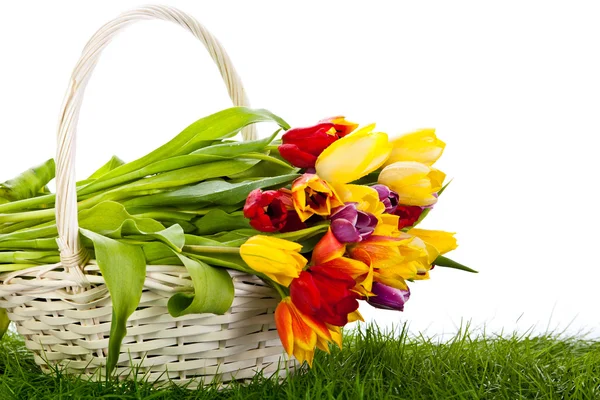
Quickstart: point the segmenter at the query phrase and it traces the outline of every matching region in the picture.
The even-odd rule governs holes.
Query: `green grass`
[[[243,399],[325,399],[329,398],[378,399],[600,399],[600,343],[579,338],[563,338],[552,335],[541,336],[479,337],[462,332],[446,343],[440,344],[431,340],[410,338],[403,331],[394,335],[381,332],[371,326],[346,338],[343,351],[333,351],[331,355],[319,354],[312,369],[304,369],[283,383],[257,378],[248,384],[221,391],[210,389],[192,391],[171,386],[158,390],[143,382],[125,382],[93,383],[64,376],[58,371],[50,376],[42,374],[17,337],[9,335],[0,342],[0,399],[188,399],[209,399],[220,398]]]

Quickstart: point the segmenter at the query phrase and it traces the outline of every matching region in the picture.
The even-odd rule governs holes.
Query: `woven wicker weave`
[[[75,141],[77,120],[86,85],[103,49],[120,30],[138,20],[159,19],[177,23],[189,31],[203,43],[218,66],[234,105],[247,106],[248,102],[240,80],[229,58],[216,39],[196,20],[176,9],[162,6],[146,6],[123,14],[102,27],[87,44],[72,76],[59,121],[56,163],[56,178],[57,186],[56,215],[61,262],[0,275],[0,307],[7,309],[9,316],[25,339],[26,346],[34,353],[36,362],[46,371],[50,370],[49,364],[64,367],[69,373],[100,378],[106,362],[108,338],[111,318],[111,300],[95,260],[89,260],[79,241],[75,184]],[[194,290],[184,266],[148,266],[143,295],[138,308],[128,320],[128,336],[124,339],[116,373],[123,377],[135,373],[157,383],[169,380],[194,388],[201,382],[209,383],[215,379],[221,382],[250,378],[260,371],[267,377],[278,371],[280,377],[297,364],[285,356],[274,324],[273,313],[277,303],[277,293],[255,277],[232,271],[235,289],[235,299],[231,308],[225,315],[199,314],[173,318],[167,312],[167,301],[176,292]],[[252,126],[243,131],[244,140],[257,136]]]

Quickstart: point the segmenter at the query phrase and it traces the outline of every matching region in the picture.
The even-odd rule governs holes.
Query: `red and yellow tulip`
[[[328,217],[331,213],[331,209],[340,206],[344,204],[334,190],[329,184],[314,174],[304,174],[293,182],[292,187],[292,193],[293,205],[302,223],[315,214]]]
[[[313,361],[315,348],[318,344],[323,347],[327,347],[328,343],[334,341],[327,324],[301,312],[298,308],[292,301],[291,297],[286,297],[280,302],[275,311],[275,321],[278,333],[282,344],[288,355],[294,355],[299,362],[307,361],[310,367]]]

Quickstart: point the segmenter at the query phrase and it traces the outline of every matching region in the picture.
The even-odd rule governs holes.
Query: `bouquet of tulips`
[[[115,157],[88,178],[77,183],[78,217],[82,246],[97,263],[110,294],[113,307],[107,366],[109,372],[116,365],[128,318],[135,310],[141,298],[147,265],[185,265],[193,285],[170,297],[167,310],[174,317],[195,313],[225,314],[234,300],[234,287],[226,268],[254,274],[273,286],[282,297],[274,316],[283,347],[291,355],[311,365],[316,347],[328,352],[330,342],[341,346],[342,328],[350,321],[363,319],[357,310],[361,299],[375,307],[401,311],[409,297],[408,281],[427,279],[434,265],[473,271],[441,255],[457,247],[452,233],[414,228],[431,209],[444,189],[444,174],[431,166],[440,156],[445,146],[431,130],[420,130],[390,141],[385,133],[374,131],[374,124],[361,128],[341,117],[329,118],[312,127],[291,129],[285,121],[267,111],[236,107],[199,119],[163,146],[128,164]],[[60,262],[55,215],[55,196],[46,186],[54,177],[54,160],[49,160],[0,185],[0,273],[8,273]],[[243,142],[229,139],[250,123],[273,121],[281,128],[268,138]],[[288,132],[276,140],[282,129]]]

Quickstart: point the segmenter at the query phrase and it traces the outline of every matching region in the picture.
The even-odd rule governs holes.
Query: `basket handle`
[[[57,136],[56,171],[56,219],[58,231],[58,242],[63,268],[75,272],[83,283],[85,279],[80,270],[87,261],[85,249],[80,246],[77,213],[77,202],[75,172],[75,151],[77,123],[86,86],[103,50],[117,34],[131,24],[137,21],[155,19],[173,22],[185,28],[202,42],[218,67],[234,105],[239,106],[250,106],[240,79],[229,58],[219,42],[194,18],[172,7],[156,5],[151,5],[134,9],[120,15],[100,28],[87,43],[72,74],[60,114]],[[245,128],[242,132],[244,140],[254,139],[257,135],[253,125]]]

